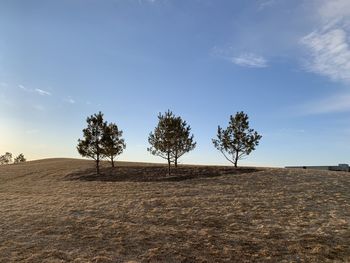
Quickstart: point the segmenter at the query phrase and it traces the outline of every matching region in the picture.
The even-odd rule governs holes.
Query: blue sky
[[[0,152],[10,151],[16,154],[22,152],[30,159],[53,157],[79,157],[75,147],[85,125],[85,118],[101,109],[107,121],[116,122],[124,132],[127,148],[120,160],[157,162],[162,160],[146,152],[148,135],[157,123],[157,114],[170,109],[185,119],[191,125],[198,147],[182,158],[181,163],[226,164],[225,160],[210,142],[216,133],[217,125],[226,126],[230,115],[242,110],[250,116],[251,126],[263,135],[260,146],[241,164],[268,166],[337,164],[350,162],[350,45],[350,0],[297,0],[252,0],[248,1],[214,0],[82,0],[37,1],[1,0],[0,5],[0,132]]]

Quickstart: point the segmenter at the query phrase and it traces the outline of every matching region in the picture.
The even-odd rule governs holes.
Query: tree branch
[[[220,151],[227,160],[233,164],[235,163],[227,157],[223,151],[224,150],[220,150]]]

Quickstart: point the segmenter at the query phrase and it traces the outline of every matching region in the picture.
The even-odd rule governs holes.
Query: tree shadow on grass
[[[167,167],[163,166],[121,166],[123,167],[107,168],[102,168],[99,175],[96,174],[96,170],[92,168],[90,169],[77,171],[66,176],[66,179],[70,180],[91,181],[118,182],[157,182],[174,181],[174,182],[200,178],[210,178],[230,174],[234,175],[257,172],[259,170],[255,168],[243,168],[225,167],[203,166],[182,166],[177,168],[173,168],[170,176],[167,175]]]

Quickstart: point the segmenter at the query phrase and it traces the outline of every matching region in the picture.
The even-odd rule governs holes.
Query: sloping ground
[[[350,173],[302,170],[270,169],[232,171],[222,167],[183,167],[172,176],[180,180],[148,180],[151,174],[160,179],[162,167],[149,165],[125,163],[114,171],[104,167],[102,181],[92,174],[93,163],[89,161],[66,159],[50,159],[23,164],[0,167],[0,262],[209,262],[350,262]]]

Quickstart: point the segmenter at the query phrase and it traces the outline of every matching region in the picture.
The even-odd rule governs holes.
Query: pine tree
[[[151,154],[156,155],[162,158],[167,160],[168,164],[168,174],[171,175],[171,163],[175,163],[177,167],[177,162],[180,157],[187,152],[188,152],[195,148],[196,143],[193,140],[193,135],[190,136],[190,128],[185,121],[182,121],[181,117],[177,117],[169,110],[163,115],[160,113],[158,116],[158,124],[155,128],[153,132],[150,133],[148,140],[151,146],[147,149]]]
[[[174,148],[172,152],[172,156],[174,160],[175,168],[177,167],[178,163],[178,159],[186,153],[192,150],[196,147],[196,142],[194,142],[194,134],[190,135],[191,127],[185,123],[187,122],[182,120],[182,118],[178,116],[179,117],[174,117],[174,122],[175,136],[176,136]]]
[[[0,165],[8,164],[12,163],[12,153],[8,152],[7,151],[4,155],[0,156]]]
[[[228,126],[225,130],[218,126],[217,136],[217,139],[211,139],[214,145],[224,156],[229,162],[233,163],[236,168],[237,166],[238,160],[250,154],[255,148],[259,143],[262,136],[257,133],[254,129],[250,129],[249,126],[248,115],[241,111],[242,112],[237,112],[235,116],[230,115],[230,121]],[[227,156],[229,154],[230,158]]]
[[[105,126],[103,137],[102,140],[103,151],[104,155],[110,159],[111,161],[112,167],[115,167],[114,163],[114,159],[116,156],[121,154],[126,147],[124,140],[124,139],[121,138],[123,133],[123,131],[118,129],[117,125],[113,123],[111,123]]]
[[[77,151],[84,157],[89,157],[95,160],[96,164],[96,171],[99,176],[101,170],[99,169],[100,161],[104,157],[103,144],[103,140],[102,142],[103,137],[107,124],[103,119],[103,115],[100,111],[98,114],[91,115],[86,121],[88,125],[87,128],[83,129],[83,134],[84,138],[78,140]]]
[[[15,158],[14,159],[14,163],[16,164],[24,162],[26,162],[26,158],[24,156],[22,152],[21,154],[20,154]]]

